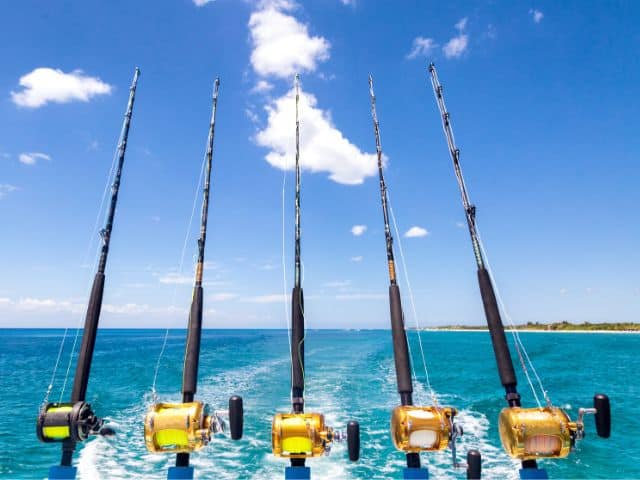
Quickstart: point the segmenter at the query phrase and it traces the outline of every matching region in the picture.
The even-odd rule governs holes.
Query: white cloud
[[[405,56],[409,59],[413,59],[419,56],[429,56],[436,47],[438,46],[433,39],[419,36],[413,40],[412,50]]]
[[[19,156],[19,161],[26,165],[35,165],[38,160],[45,160],[50,161],[51,157],[47,154],[36,152],[32,152],[28,153],[21,153]]]
[[[363,235],[366,231],[368,226],[364,225],[354,225],[351,229],[351,233],[355,236],[359,236]]]
[[[212,295],[208,297],[212,302],[221,302],[231,300],[237,298],[238,296],[237,294],[224,292],[220,292]]]
[[[85,75],[81,70],[76,70],[70,73],[64,73],[63,70],[41,67],[21,77],[18,84],[25,89],[19,92],[11,92],[12,101],[19,106],[30,108],[37,108],[45,105],[50,102],[59,103],[66,103],[74,101],[88,102],[93,96],[111,94],[112,86],[104,82],[99,78]]]
[[[456,227],[461,228],[465,228],[466,224],[463,222],[462,222],[458,221],[460,222],[456,222]]]
[[[351,257],[350,261],[353,262],[357,263],[362,262],[363,258],[363,256],[355,256]]]
[[[254,124],[258,124],[259,122],[259,117],[255,111],[250,108],[245,108],[245,114],[250,121]]]
[[[409,238],[413,238],[424,237],[428,235],[429,233],[427,230],[421,227],[417,226],[412,226],[406,233],[405,231],[404,237]]]
[[[265,295],[247,298],[243,300],[244,302],[265,304],[268,303],[277,303],[281,302],[288,301],[290,295],[276,294],[269,295]]]
[[[356,293],[352,294],[340,294],[335,297],[338,300],[369,300],[386,299],[388,295],[379,293]]]
[[[196,6],[201,7],[209,3],[211,3],[215,1],[216,0],[193,0],[193,2]]]
[[[560,295],[564,296],[568,294],[569,290],[566,288],[561,288],[559,291]]]
[[[535,23],[540,23],[544,17],[544,13],[536,9],[529,9],[529,14],[533,16],[532,17]]]
[[[355,6],[356,2],[356,0],[340,0],[343,5],[351,6]]]
[[[459,57],[464,53],[468,46],[468,36],[465,32],[468,19],[465,17],[455,24],[455,28],[458,30],[459,34],[448,41],[443,47],[443,52],[447,58],[455,58]]]
[[[345,281],[337,281],[327,282],[323,284],[324,287],[331,288],[343,288],[348,286],[352,283],[348,280]]]
[[[181,275],[175,272],[171,272],[159,278],[159,282],[163,284],[175,284],[179,285],[190,284],[193,282],[193,278],[191,276]]]
[[[377,167],[375,154],[364,153],[343,136],[342,132],[333,125],[328,113],[316,107],[317,101],[314,95],[300,92],[300,157],[301,167],[312,172],[328,172],[330,179],[338,183],[353,185],[362,183],[366,177],[375,175]],[[281,169],[293,169],[295,162],[295,119],[295,96],[293,88],[285,95],[273,101],[265,107],[268,114],[267,125],[264,130],[258,132],[255,138],[256,144],[271,149],[265,158],[271,165]]]
[[[8,194],[18,190],[18,187],[8,184],[0,184],[0,199],[1,199],[5,198]]]
[[[468,17],[465,17],[455,24],[455,28],[459,31],[461,32],[465,30],[468,21]]]
[[[250,35],[253,48],[250,59],[254,71],[259,75],[265,77],[271,75],[282,78],[292,77],[294,73],[315,71],[319,62],[326,61],[329,57],[330,44],[325,38],[318,36],[310,36],[307,25],[301,23],[294,17],[284,12],[292,10],[296,6],[292,1],[284,0],[262,1],[259,9],[251,14],[249,22]]]
[[[251,90],[250,92],[253,93],[264,93],[269,91],[273,89],[273,84],[265,80],[259,80],[256,84]]]

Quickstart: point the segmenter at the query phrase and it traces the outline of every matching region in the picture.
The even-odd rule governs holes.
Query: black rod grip
[[[242,438],[243,432],[243,402],[242,397],[238,396],[233,396],[229,398],[229,415],[230,435],[233,440],[238,440]]]
[[[292,374],[291,378],[292,384],[292,396],[294,399],[294,404],[299,406],[295,408],[302,408],[302,402],[296,402],[296,399],[302,399],[304,392],[304,337],[305,333],[304,316],[304,306],[303,291],[301,287],[294,287],[292,290],[292,300],[291,347]]]
[[[466,473],[469,480],[479,480],[481,477],[481,454],[477,449],[472,449],[467,452],[467,469]]]
[[[105,277],[104,273],[99,272],[95,275],[88,306],[85,320],[83,336],[77,363],[71,399],[72,402],[85,401],[88,382],[96,339],[99,320],[101,311],[104,287]]]
[[[498,307],[491,279],[487,270],[483,268],[478,268],[478,279],[487,322],[491,338],[501,382],[504,387],[514,387],[517,383],[513,365],[501,318]]]
[[[604,394],[596,394],[594,397],[594,407],[597,411],[595,417],[596,428],[598,436],[605,438],[610,438],[611,423],[610,402],[608,396]]]
[[[390,285],[389,290],[391,325],[394,355],[397,384],[398,391],[401,395],[403,405],[408,405],[412,404],[411,397],[413,390],[411,376],[411,366],[402,308],[399,287],[396,285]]]
[[[358,460],[360,456],[360,427],[358,421],[350,421],[347,425],[347,443],[349,459],[354,462]]]
[[[197,388],[198,373],[202,325],[203,303],[203,291],[201,286],[194,287],[192,304],[189,318],[188,331],[185,353],[183,373],[183,402],[189,402],[193,401]]]

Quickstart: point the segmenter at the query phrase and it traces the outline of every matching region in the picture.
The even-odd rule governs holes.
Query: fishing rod
[[[90,404],[85,401],[102,305],[106,266],[118,197],[136,91],[140,71],[136,66],[117,149],[117,167],[111,190],[111,197],[105,226],[100,232],[102,243],[98,267],[93,283],[86,314],[81,345],[77,362],[70,402],[47,402],[42,406],[37,420],[36,431],[39,440],[46,443],[62,443],[62,456],[59,466],[52,466],[49,471],[49,479],[74,479],[78,469],[72,466],[73,455],[77,444],[86,440],[92,435],[110,436],[115,434],[114,430],[104,425],[104,419],[98,417],[93,411]]]
[[[389,221],[387,190],[383,170],[383,154],[380,137],[380,129],[376,109],[376,98],[373,86],[373,78],[369,74],[369,90],[372,118],[375,138],[381,200],[384,225],[389,283],[389,298],[392,338],[397,386],[401,405],[393,410],[391,421],[391,434],[395,447],[406,454],[406,467],[403,473],[405,479],[428,478],[428,470],[421,467],[420,452],[451,449],[453,467],[467,467],[467,478],[480,478],[481,470],[481,460],[480,451],[470,450],[467,455],[467,465],[458,463],[456,456],[456,439],[463,434],[462,428],[453,421],[458,411],[453,407],[429,406],[414,406],[413,401],[413,386],[411,376],[411,360],[409,350],[399,287],[397,282],[392,237]]]
[[[300,96],[299,75],[295,75],[296,150],[295,155],[296,189],[295,200],[295,238],[294,285],[292,290],[291,347],[291,391],[292,413],[275,413],[272,424],[272,451],[275,456],[290,459],[290,466],[285,468],[285,479],[310,479],[310,468],[305,465],[306,459],[330,454],[331,442],[347,440],[350,461],[357,461],[359,457],[360,443],[358,422],[349,421],[346,434],[326,425],[324,415],[320,413],[304,413],[304,384],[305,380],[304,357],[305,326],[304,321],[304,305],[301,275],[300,185],[299,100]]]
[[[610,436],[610,400],[605,394],[596,394],[593,400],[594,408],[580,408],[577,419],[574,423],[565,411],[552,405],[547,398],[547,406],[535,408],[521,408],[521,398],[517,388],[517,380],[501,317],[491,276],[487,267],[476,226],[476,208],[470,201],[459,160],[460,151],[456,146],[450,120],[450,115],[446,108],[443,95],[443,88],[439,81],[435,66],[432,62],[428,68],[433,89],[441,116],[443,127],[460,192],[477,267],[477,275],[487,323],[491,339],[500,379],[505,391],[505,398],[509,406],[501,411],[499,419],[499,432],[504,449],[511,457],[521,460],[520,478],[524,479],[531,478],[548,478],[545,470],[538,468],[536,460],[546,458],[565,458],[573,449],[577,441],[585,436],[583,419],[585,414],[595,414],[597,435],[606,439]]]
[[[183,370],[182,395],[182,403],[155,403],[150,406],[144,421],[145,441],[147,449],[153,453],[176,453],[175,467],[169,468],[167,479],[193,479],[194,469],[189,463],[191,453],[199,450],[210,443],[213,434],[225,431],[225,423],[222,417],[228,414],[230,435],[233,440],[240,440],[243,432],[243,402],[241,397],[237,396],[230,397],[227,411],[211,411],[209,405],[195,399],[197,386],[203,315],[203,289],[202,284],[209,201],[216,113],[220,82],[217,77],[213,86],[212,109],[206,152],[206,166],[202,204],[200,233],[198,241],[198,251],[192,300],[189,318]]]

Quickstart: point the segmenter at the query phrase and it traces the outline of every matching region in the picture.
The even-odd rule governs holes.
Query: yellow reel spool
[[[451,407],[421,406],[398,406],[393,410],[391,420],[391,433],[394,445],[399,451],[415,453],[423,451],[432,451],[443,450],[447,448],[450,440],[452,421],[457,411]]]
[[[567,456],[571,450],[574,438],[580,427],[576,423],[571,421],[567,414],[558,407],[530,408],[511,407],[502,410],[499,417],[499,433],[504,449],[511,457],[522,460],[542,458],[562,458]]]
[[[272,426],[272,451],[275,456],[287,458],[298,458],[317,457],[323,455],[334,436],[333,429],[325,424],[324,415],[316,413],[305,413],[295,414],[276,414],[273,419]]]
[[[145,441],[147,449],[153,453],[186,453],[199,450],[210,442],[211,434],[211,417],[207,411],[207,406],[201,402],[191,402],[189,403],[160,403],[152,405],[145,417],[144,427],[145,431]]]

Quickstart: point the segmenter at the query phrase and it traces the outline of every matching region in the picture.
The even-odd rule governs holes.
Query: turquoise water
[[[568,459],[542,462],[552,478],[640,478],[639,416],[637,406],[640,390],[635,378],[640,366],[640,335],[549,333],[522,333],[522,338],[555,404],[566,407],[574,418],[580,406],[590,406],[595,391],[609,393],[612,404],[612,436],[608,441],[597,438],[591,417],[587,423],[587,437]],[[351,418],[360,421],[362,433],[361,462],[349,465],[345,445],[335,445],[330,456],[309,460],[314,479],[398,478],[404,457],[391,446],[388,429],[390,411],[397,403],[389,331],[332,331],[324,330],[307,332],[306,410],[325,413],[331,425],[342,429]],[[191,456],[199,478],[260,479],[282,478],[285,462],[270,455],[270,425],[272,413],[289,411],[289,387],[288,342],[285,330],[207,330],[203,336],[198,398],[224,409],[230,393],[245,397],[245,436],[239,443],[219,436],[207,448]],[[103,330],[99,332],[88,397],[98,415],[107,417],[118,431],[117,437],[92,439],[75,454],[80,478],[164,478],[173,458],[147,454],[143,443],[142,423],[164,330]],[[495,419],[504,403],[487,332],[423,332],[423,339],[432,382],[441,403],[458,407],[465,434],[458,446],[461,453],[472,447],[482,450],[484,478],[516,478],[516,463],[501,452]],[[48,467],[59,462],[59,446],[40,444],[35,436],[35,418],[50,378],[62,335],[61,330],[0,330],[0,478],[45,478]],[[185,331],[172,330],[169,338],[157,387],[162,400],[178,402]],[[421,456],[435,478],[465,478],[464,471],[452,471],[447,452]],[[417,377],[415,402],[429,403],[419,356],[414,354]],[[534,401],[523,376],[519,375],[524,404],[531,406]],[[51,400],[57,400],[67,363],[58,374]],[[417,354],[416,333],[410,333],[413,353]]]

